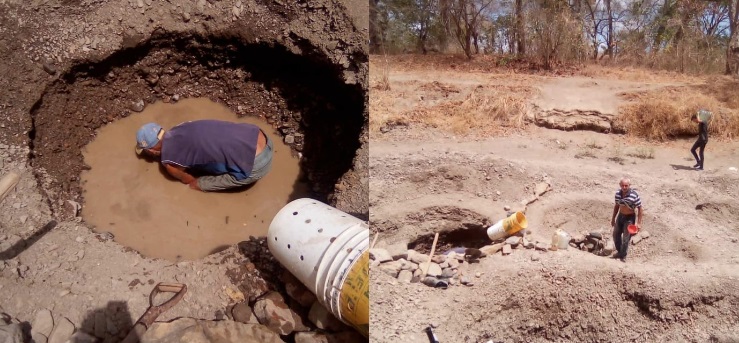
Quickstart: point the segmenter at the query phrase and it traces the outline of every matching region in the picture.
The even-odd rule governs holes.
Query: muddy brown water
[[[106,125],[97,131],[97,136],[83,151],[84,159],[91,169],[82,173],[84,200],[82,215],[84,220],[95,227],[96,232],[108,231],[114,234],[116,242],[139,251],[144,256],[175,261],[197,259],[254,236],[265,236],[273,216],[289,201],[306,196],[308,187],[299,181],[299,161],[265,121],[258,118],[239,118],[226,107],[206,99],[185,99],[175,104],[157,103],[147,106],[144,111]],[[139,127],[148,122],[156,122],[168,129],[182,122],[206,118],[257,124],[273,139],[275,150],[271,172],[250,187],[230,192],[201,192],[190,189],[187,185],[167,176],[160,163],[140,158],[134,152],[135,134]]]

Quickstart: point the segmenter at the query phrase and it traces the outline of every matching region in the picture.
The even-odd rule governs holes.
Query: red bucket
[[[630,234],[633,235],[637,234],[639,230],[637,226],[635,224],[631,224],[627,226],[627,229]]]

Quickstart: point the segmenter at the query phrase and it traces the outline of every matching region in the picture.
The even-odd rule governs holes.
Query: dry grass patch
[[[656,70],[627,66],[623,67],[611,66],[606,66],[595,64],[588,64],[581,67],[580,74],[584,76],[598,78],[614,79],[627,81],[642,82],[672,82],[693,83],[702,81],[701,77],[687,75],[672,71]]]
[[[725,138],[731,139],[739,135],[739,110],[727,108],[725,103],[716,98],[714,93],[709,95],[690,87],[669,87],[655,91],[643,93],[632,93],[624,96],[634,102],[623,107],[620,116],[614,124],[618,127],[624,128],[629,134],[648,139],[662,141],[672,138],[697,135],[697,124],[690,121],[690,117],[699,109],[704,108],[713,112],[713,118],[708,130],[712,137]]]
[[[642,159],[654,159],[655,157],[655,150],[654,148],[644,147],[638,147],[633,151],[632,151],[626,154],[629,156],[634,157]]]
[[[462,100],[449,101],[429,107],[415,109],[406,114],[408,121],[448,130],[456,134],[471,133],[491,133],[507,128],[519,128],[524,126],[524,119],[529,110],[527,94],[533,90],[527,88],[524,92],[518,87],[502,87],[480,86],[475,89]]]

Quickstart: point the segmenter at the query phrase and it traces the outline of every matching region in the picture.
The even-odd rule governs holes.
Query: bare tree
[[[449,12],[449,16],[454,34],[468,59],[472,59],[472,48],[479,52],[478,40],[479,36],[479,26],[480,16],[487,7],[491,5],[494,0],[454,0],[450,3]]]
[[[369,48],[371,53],[375,54],[380,52],[381,48],[380,31],[378,19],[378,8],[377,8],[379,0],[369,0],[369,36],[370,44]]]

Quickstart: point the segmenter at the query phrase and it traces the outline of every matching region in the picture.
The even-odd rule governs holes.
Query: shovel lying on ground
[[[145,332],[154,322],[158,316],[170,309],[182,299],[187,290],[187,286],[185,284],[173,283],[158,283],[152,291],[149,298],[150,302],[150,306],[142,316],[137,321],[129,333],[121,343],[138,343]],[[155,305],[155,299],[158,294],[165,293],[175,293],[172,297],[159,305]]]

